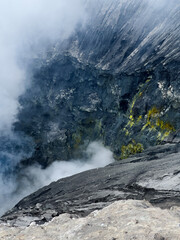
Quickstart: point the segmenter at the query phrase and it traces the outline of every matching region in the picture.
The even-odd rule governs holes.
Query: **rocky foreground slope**
[[[159,208],[152,207],[152,205],[145,201],[128,200],[126,201],[119,201],[112,204],[102,210],[93,212],[85,218],[80,218],[67,214],[63,214],[58,217],[53,218],[51,221],[40,226],[33,223],[28,228],[20,227],[9,227],[4,225],[0,225],[0,238],[3,240],[30,240],[34,239],[39,240],[65,240],[69,239],[78,240],[97,240],[101,239],[106,240],[130,240],[134,239],[143,240],[180,240],[180,208],[175,207],[170,210],[163,210]]]
[[[140,154],[125,160],[119,161],[102,168],[91,170],[54,182],[21,200],[15,207],[4,215],[1,220],[8,222],[12,225],[27,225],[34,220],[38,223],[43,223],[49,221],[54,217],[64,213],[75,214],[79,216],[86,216],[94,210],[98,210],[113,203],[114,201],[127,199],[146,200],[155,205],[164,208],[168,208],[172,206],[180,206],[180,187],[179,183],[180,173],[180,143],[166,143],[165,145],[154,147]]]
[[[1,218],[0,233],[0,238],[5,240],[40,239],[46,240],[53,239],[61,240],[70,239],[82,240],[89,239],[119,240],[142,239],[166,240],[171,239],[176,240],[180,239],[180,166],[180,144],[178,138],[175,143],[167,143],[161,146],[153,147],[141,154],[135,156],[128,159],[113,163],[103,168],[95,169],[88,171],[54,182],[21,200],[13,209],[8,212]]]

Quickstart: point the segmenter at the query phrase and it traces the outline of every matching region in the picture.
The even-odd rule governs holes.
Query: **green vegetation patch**
[[[158,132],[158,134],[157,138],[159,141],[163,141],[170,133],[175,131],[175,129],[173,125],[170,122],[164,121],[160,118],[161,116],[161,110],[154,106],[148,111],[147,115],[147,119],[145,124],[142,128],[142,132],[143,131],[147,128],[150,130],[154,130]]]
[[[144,149],[143,145],[140,143],[136,143],[135,140],[131,140],[133,141],[126,146],[124,144],[121,148],[121,159],[125,159],[131,156],[132,155],[139,153],[141,153]]]

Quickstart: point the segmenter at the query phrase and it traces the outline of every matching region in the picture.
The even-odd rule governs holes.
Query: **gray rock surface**
[[[29,165],[35,162],[39,163],[45,167],[57,160],[67,160],[82,157],[82,146],[91,141],[100,140],[113,151],[116,158],[121,158],[122,150],[122,146],[126,146],[133,141],[142,145],[144,149],[150,146],[156,145],[162,142],[165,138],[171,134],[175,134],[180,128],[180,111],[179,90],[180,82],[179,65],[177,64],[167,67],[159,67],[157,70],[137,72],[130,74],[124,73],[115,75],[108,72],[97,69],[90,65],[85,65],[69,55],[65,56],[60,55],[47,64],[43,65],[36,73],[32,82],[32,86],[20,100],[22,107],[18,115],[19,121],[14,124],[15,131],[33,139],[34,145],[34,150],[32,157],[24,159],[24,164]]]
[[[141,154],[135,156],[128,159],[113,163],[103,168],[95,169],[88,171],[54,182],[49,185],[26,197],[22,200],[11,210],[0,219],[13,225],[29,225],[30,221],[34,221],[41,224],[50,220],[54,217],[64,213],[74,214],[80,216],[86,216],[93,211],[101,209],[106,206],[110,205],[114,201],[126,199],[146,200],[155,205],[164,208],[168,208],[174,206],[180,206],[180,190],[179,186],[180,182],[180,145],[176,143],[168,143],[161,146],[157,146],[145,151]]]
[[[34,239],[39,240],[65,240],[69,239],[78,240],[130,240],[134,239],[141,240],[180,240],[180,208],[175,207],[170,210],[164,210],[154,207],[146,201],[128,200],[126,201],[119,201],[114,203],[100,211],[96,210],[86,217],[84,218],[77,218],[67,214],[63,214],[58,217],[53,218],[51,221],[40,226],[35,224],[34,222],[28,227],[10,227],[6,225],[0,225],[0,240],[30,240]]]
[[[175,0],[170,1],[166,0],[132,0],[128,1],[122,0],[98,0],[98,4],[96,0],[86,0],[87,12],[90,12],[87,27],[72,37],[68,51],[70,50],[71,54],[83,62],[94,64],[101,69],[108,70],[112,72],[129,72],[133,73],[137,70],[144,69],[156,68],[160,65],[166,65],[173,61],[179,61],[180,57],[179,46],[179,38],[180,34],[179,29],[180,25],[179,18],[180,3]]]

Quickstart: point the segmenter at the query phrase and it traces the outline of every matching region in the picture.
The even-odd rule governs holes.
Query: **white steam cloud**
[[[86,17],[85,11],[81,0],[24,0],[1,0],[0,3],[0,75],[0,101],[1,105],[0,112],[0,131],[5,131],[10,130],[11,126],[15,119],[18,109],[18,98],[23,92],[27,84],[27,80],[28,76],[26,74],[25,66],[22,66],[22,59],[28,58],[34,54],[38,54],[37,49],[44,44],[58,40],[63,40],[69,37],[75,29],[78,23],[84,22]]]
[[[28,63],[41,54],[42,55],[48,45],[54,46],[57,40],[58,44],[70,37],[78,26],[86,24],[86,13],[84,7],[83,0],[9,0],[0,0],[0,105],[0,139],[1,143],[0,148],[0,196],[1,214],[5,209],[5,204],[9,205],[9,198],[19,200],[18,195],[10,196],[16,189],[18,183],[12,173],[13,169],[19,161],[27,156],[26,152],[30,153],[28,145],[31,145],[30,140],[25,137],[15,135],[12,130],[12,125],[16,119],[19,108],[18,98],[25,90],[30,83],[30,77],[28,71]],[[47,183],[42,180],[42,185]],[[31,175],[30,169],[28,169],[29,173]],[[39,167],[36,171],[40,171]],[[27,144],[25,143],[27,139]]]
[[[33,192],[41,187],[59,179],[91,169],[96,168],[103,167],[113,162],[114,161],[113,157],[113,153],[108,149],[104,147],[101,143],[97,142],[93,142],[87,147],[86,152],[86,159],[66,161],[56,162],[52,163],[47,169],[42,169],[40,165],[31,166],[23,170],[24,176],[21,176],[20,187],[17,193],[17,187],[18,182],[14,178],[10,179],[8,178],[7,182],[3,179],[0,178],[0,187],[1,191],[0,206],[4,206],[0,210],[0,216],[7,210],[13,206],[17,202],[25,196]]]

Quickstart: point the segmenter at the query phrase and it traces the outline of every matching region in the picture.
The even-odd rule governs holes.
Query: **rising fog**
[[[19,181],[17,181],[16,176],[11,176],[8,181],[4,181],[0,177],[0,189],[1,193],[0,202],[0,216],[7,210],[13,207],[15,203],[16,203],[25,196],[33,192],[41,187],[46,185],[61,178],[67,177],[80,172],[95,168],[103,167],[113,162],[114,161],[112,152],[108,149],[103,146],[100,142],[92,142],[87,148],[84,154],[87,157],[84,159],[70,160],[69,162],[65,161],[55,162],[50,165],[47,169],[42,169],[42,167],[38,165],[34,165],[26,168],[23,172]]]
[[[21,94],[23,94],[30,82],[30,78],[28,68],[28,61],[33,59],[45,50],[47,45],[49,44],[53,45],[58,39],[59,42],[67,39],[75,30],[80,25],[84,25],[86,22],[86,12],[81,0],[24,0],[0,0],[0,105],[0,139],[1,143],[0,148],[0,196],[1,214],[5,208],[4,203],[11,199],[11,195],[15,190],[17,186],[17,183],[14,176],[10,173],[19,161],[28,156],[26,152],[32,152],[32,150],[26,148],[33,147],[30,140],[23,136],[18,136],[12,132],[12,125],[16,118],[19,107],[18,99]],[[19,146],[22,150],[18,152]],[[40,171],[38,167],[36,171]],[[12,198],[15,200],[16,196]]]
[[[28,78],[25,65],[22,64],[22,60],[30,56],[38,54],[39,48],[46,42],[52,42],[56,40],[63,40],[69,37],[75,29],[78,23],[85,22],[86,14],[81,0],[34,0],[1,0],[0,3],[0,101],[1,105],[0,112],[0,131],[6,131],[10,129],[13,121],[14,121],[18,110],[18,98],[24,91],[27,85]]]

